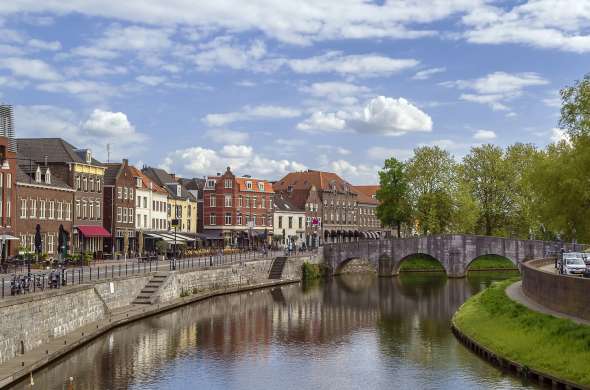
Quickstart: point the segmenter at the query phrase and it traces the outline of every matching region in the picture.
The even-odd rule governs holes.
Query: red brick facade
[[[261,242],[267,240],[272,233],[273,214],[272,199],[274,193],[271,185],[268,181],[245,177],[236,177],[229,168],[221,175],[208,177],[204,189],[203,208],[204,230],[210,232],[218,232],[224,239],[226,245],[239,246],[244,246],[254,242]]]
[[[0,137],[0,192],[1,196],[0,203],[0,234],[3,234],[15,236],[15,212],[14,207],[16,203],[16,165],[17,167],[16,153],[9,151],[9,139],[5,137]],[[18,245],[18,241],[5,241],[2,250],[2,258],[15,255]]]

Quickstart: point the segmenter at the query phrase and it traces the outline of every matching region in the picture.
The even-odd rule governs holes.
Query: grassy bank
[[[326,275],[326,269],[323,265],[319,264],[312,264],[305,261],[302,266],[302,280],[307,281],[314,280],[322,278]]]
[[[517,267],[508,259],[504,257],[495,255],[486,255],[478,258],[472,262],[469,266],[469,270],[477,270],[500,269],[517,269]]]
[[[458,310],[453,319],[455,326],[467,336],[495,353],[533,369],[567,380],[590,387],[590,371],[587,366],[590,361],[590,326],[578,325],[570,321],[534,312],[508,298],[505,293],[506,287],[518,279],[512,279],[495,284],[471,298]]]
[[[431,257],[423,255],[415,255],[403,261],[400,266],[400,272],[425,271],[430,271],[434,272],[439,271],[444,272],[444,269],[441,264],[435,259]]]

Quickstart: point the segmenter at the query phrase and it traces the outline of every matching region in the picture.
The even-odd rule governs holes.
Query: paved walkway
[[[542,305],[531,299],[525,295],[522,289],[522,283],[523,282],[519,281],[507,287],[506,292],[507,296],[514,301],[519,303],[534,311],[545,314],[551,315],[555,317],[572,320],[574,322],[578,324],[586,325],[590,325],[590,321],[585,320],[577,317],[566,314],[550,309]],[[553,265],[550,265],[551,269],[555,269]]]

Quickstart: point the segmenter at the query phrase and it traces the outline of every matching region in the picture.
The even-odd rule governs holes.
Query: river
[[[490,389],[525,388],[519,379],[501,372],[477,357],[456,341],[449,328],[449,321],[456,309],[468,298],[494,281],[503,279],[514,274],[480,272],[463,279],[447,279],[443,274],[415,273],[393,278],[380,278],[370,275],[348,275],[337,277],[323,284],[304,286],[298,284],[217,297],[118,328],[34,374],[35,389],[228,389]],[[31,388],[28,379],[12,389]],[[67,387],[70,376],[74,381]]]

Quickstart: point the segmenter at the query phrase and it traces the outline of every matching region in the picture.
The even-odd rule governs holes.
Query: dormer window
[[[85,157],[86,162],[87,164],[91,164],[92,160],[92,154],[90,150],[86,150]]]
[[[141,188],[142,184],[142,181],[140,177],[137,177],[136,180],[136,186],[137,188]]]
[[[260,182],[259,181],[258,186],[259,191],[264,192],[264,183]]]
[[[289,193],[293,191],[293,186],[291,185],[290,184],[287,188],[287,192],[289,192]]]
[[[176,186],[176,193],[177,197],[181,197],[182,193],[181,190],[181,186],[182,185],[178,184]]]
[[[39,183],[43,182],[42,181],[42,177],[41,170],[39,166],[38,165],[35,174],[35,181]]]
[[[214,188],[215,186],[215,180],[210,179],[210,180],[207,181],[207,187],[210,188]]]
[[[253,189],[252,188],[252,182],[250,181],[246,181],[246,188],[249,190]]]
[[[45,184],[51,184],[51,173],[48,167],[45,174]]]

